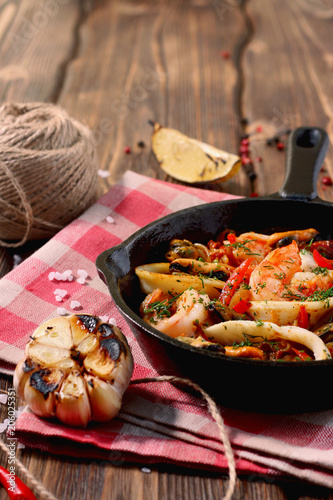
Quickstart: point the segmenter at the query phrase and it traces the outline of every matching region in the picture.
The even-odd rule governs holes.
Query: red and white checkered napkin
[[[121,242],[138,229],[157,218],[179,209],[207,202],[230,198],[230,195],[160,182],[128,171],[121,181],[80,217],[60,232],[42,248],[0,281],[0,370],[10,374],[23,353],[24,346],[37,325],[64,312],[85,312],[106,317],[117,323],[128,338],[135,362],[134,378],[159,376],[149,364],[131,332],[110,298],[106,285],[96,276],[95,259],[103,251]],[[207,410],[205,401],[180,387],[164,382],[130,386],[126,392],[122,409],[118,417],[106,424],[91,424],[85,429],[68,428],[54,421],[41,420],[26,409],[16,421],[16,437],[27,445],[55,453],[105,459],[117,465],[127,461],[149,464],[161,462],[226,472],[228,467],[216,424]],[[253,478],[264,473],[269,480],[286,475],[295,477],[329,487],[333,487],[333,411],[291,416],[281,416],[252,414],[220,408],[235,455],[238,474],[248,474]],[[49,281],[50,273],[63,273],[70,270],[75,278],[71,281]],[[89,274],[86,280],[82,279],[82,270]],[[61,294],[57,290],[66,290]]]

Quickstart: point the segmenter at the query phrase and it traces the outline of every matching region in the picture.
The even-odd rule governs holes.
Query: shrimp
[[[264,301],[269,300],[277,301],[290,300],[301,300],[310,296],[317,292],[326,290],[332,286],[333,282],[333,272],[328,270],[321,274],[315,273],[313,271],[316,265],[309,265],[309,258],[302,259],[297,243],[294,241],[289,245],[275,249],[268,254],[263,261],[256,266],[251,274],[249,282],[251,289],[252,299]]]
[[[258,263],[273,249],[267,243],[269,236],[253,232],[247,232],[236,236],[232,233],[228,234],[227,239],[224,238],[224,234],[220,236],[224,241],[218,239],[218,241],[210,240],[208,244],[211,262],[217,262],[234,267],[238,267],[239,265],[250,257],[256,262]]]
[[[208,306],[210,302],[210,298],[207,294],[199,292],[193,289],[188,289],[175,298],[159,300],[164,297],[163,292],[156,290],[147,296],[141,307],[144,320],[158,330],[174,338],[181,336],[190,337],[196,337],[197,331],[200,331],[200,326],[209,320],[209,315]],[[155,297],[159,297],[157,301]]]
[[[285,300],[286,289],[295,273],[301,271],[301,263],[302,263],[297,244],[293,241],[290,245],[273,250],[257,265],[251,274],[249,282],[254,300]]]
[[[235,243],[230,244],[233,248],[233,256],[238,266],[245,260],[251,257],[255,262],[259,263],[272,249],[268,244],[268,236],[266,235],[253,232],[246,232],[248,233],[243,233],[236,238]]]
[[[258,264],[275,248],[285,246],[294,240],[298,243],[304,243],[314,238],[319,232],[314,229],[310,228],[305,230],[296,230],[283,232],[279,232],[269,235],[258,233],[252,231],[240,234],[238,237],[229,232],[226,239],[223,232],[216,242],[210,241],[208,245],[210,249],[212,262],[216,259],[220,261],[237,267],[245,260],[250,257]],[[220,238],[223,238],[223,244],[221,245]]]

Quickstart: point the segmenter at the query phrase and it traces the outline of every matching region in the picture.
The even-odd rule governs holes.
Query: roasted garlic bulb
[[[91,420],[100,422],[112,419],[120,409],[123,395],[130,382],[133,370],[133,359],[126,339],[118,327],[108,323],[104,323],[97,317],[87,314],[79,314],[49,320],[37,328],[26,347],[24,358],[18,363],[14,375],[14,385],[18,396],[22,397],[33,412],[42,417],[56,417],[62,422],[71,426],[86,426]]]

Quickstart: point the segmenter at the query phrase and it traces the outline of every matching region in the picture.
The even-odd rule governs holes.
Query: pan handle
[[[308,201],[317,197],[317,179],[327,151],[329,143],[329,139],[326,131],[318,127],[301,127],[292,131],[290,135],[287,148],[286,173],[284,183],[278,193],[280,197],[284,198]]]

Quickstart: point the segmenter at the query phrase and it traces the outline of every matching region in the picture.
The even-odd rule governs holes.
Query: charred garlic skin
[[[26,346],[25,355],[17,365],[14,375],[14,383],[18,396],[24,399],[31,410],[39,416],[49,418],[54,416],[66,425],[84,427],[91,421],[103,422],[112,419],[120,409],[123,395],[129,384],[133,370],[133,359],[126,338],[117,326],[103,322],[98,317],[88,314],[80,314],[51,319],[36,329]]]

